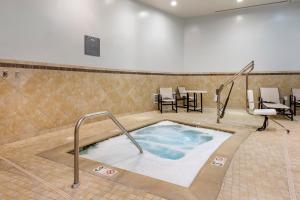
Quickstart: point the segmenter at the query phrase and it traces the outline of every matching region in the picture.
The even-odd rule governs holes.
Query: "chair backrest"
[[[178,91],[181,98],[188,96],[187,95],[186,88],[184,87],[178,87]]]
[[[260,95],[263,100],[264,101],[276,103],[280,103],[280,99],[279,90],[278,88],[260,88]]]
[[[296,100],[300,100],[300,89],[292,88],[292,95],[296,97]]]
[[[253,90],[248,90],[247,92],[247,96],[249,107],[250,110],[254,110],[255,108],[254,95]]]
[[[173,99],[173,89],[171,88],[160,88],[160,94],[163,100],[164,99]]]

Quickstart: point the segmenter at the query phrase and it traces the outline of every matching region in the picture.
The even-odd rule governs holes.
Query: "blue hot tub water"
[[[154,125],[143,128],[132,132],[131,134],[134,138],[144,150],[154,155],[164,159],[177,160],[182,158],[190,151],[202,144],[213,140],[213,136],[199,131],[192,127],[187,126],[178,124],[161,124],[159,125]],[[90,150],[97,148],[97,144],[94,144],[83,150],[79,152],[82,155],[88,154]]]
[[[130,132],[130,133],[141,146],[144,150],[144,154],[140,154],[128,138],[124,135],[118,136],[86,147],[80,152],[81,157],[107,164],[108,165],[133,172],[186,187],[189,187],[201,168],[207,161],[214,151],[225,141],[232,135],[228,133],[217,131],[211,129],[197,128],[168,121],[163,121],[156,124]]]
[[[192,150],[197,146],[212,140],[213,136],[194,130],[187,126],[181,125],[162,125],[158,126],[152,126],[141,129],[135,132],[133,136],[143,149],[151,153],[152,154],[165,159],[176,160],[180,159],[185,156],[188,151]]]

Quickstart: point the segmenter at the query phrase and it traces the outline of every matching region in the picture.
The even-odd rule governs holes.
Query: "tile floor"
[[[236,153],[225,176],[218,200],[283,200],[300,198],[300,148],[298,148],[300,137],[298,133],[300,129],[299,118],[292,122],[281,118],[277,119],[291,130],[290,136],[286,134],[282,129],[272,122],[268,130],[262,134],[255,132],[255,128],[262,124],[262,118],[251,116],[240,110],[230,110],[220,124],[215,124],[215,109],[206,109],[204,113],[167,113],[162,115],[156,111],[120,117],[120,121],[129,129],[138,123],[146,123],[154,119],[161,119],[165,118],[228,129],[246,129],[252,132]],[[159,200],[164,198],[128,186],[113,182],[86,172],[81,172],[81,186],[76,190],[69,188],[73,180],[73,169],[69,167],[43,158],[37,155],[42,152],[70,142],[73,138],[73,127],[65,129],[0,146],[0,200],[21,199],[89,199],[114,200]],[[102,131],[115,129],[108,120],[83,126],[81,138],[95,135],[100,127]]]

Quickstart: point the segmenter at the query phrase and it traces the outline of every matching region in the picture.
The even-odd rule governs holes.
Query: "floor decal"
[[[117,174],[119,172],[115,170],[101,165],[96,168],[92,170],[95,172],[95,173],[110,177],[111,177]]]
[[[218,167],[223,167],[225,164],[227,160],[227,158],[220,156],[216,156],[212,162],[211,164]]]

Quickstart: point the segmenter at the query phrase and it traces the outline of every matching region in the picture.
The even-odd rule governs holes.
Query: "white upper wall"
[[[236,71],[253,59],[256,63],[256,71],[281,71],[300,70],[299,54],[300,50],[300,3],[294,3],[260,7],[205,16],[184,20],[164,13],[151,7],[129,0],[28,0],[24,1],[16,0],[0,0],[0,59],[12,59],[67,64],[135,70],[177,72],[225,72]],[[83,38],[85,34],[101,38],[101,57],[93,57],[84,55]]]
[[[300,3],[291,3],[291,4],[266,6],[205,16],[186,20],[185,28],[184,51],[184,71],[189,72],[224,72],[237,71],[254,59],[256,63],[256,71],[300,71]]]
[[[161,12],[155,9],[130,0],[28,0],[24,1],[16,0],[1,0],[0,5],[0,58],[46,62],[64,64],[71,64],[122,69],[156,71],[180,71],[183,66],[183,49],[184,27],[183,20]],[[84,55],[84,46],[83,39],[85,34],[95,36],[101,38],[101,57],[93,57]]]

